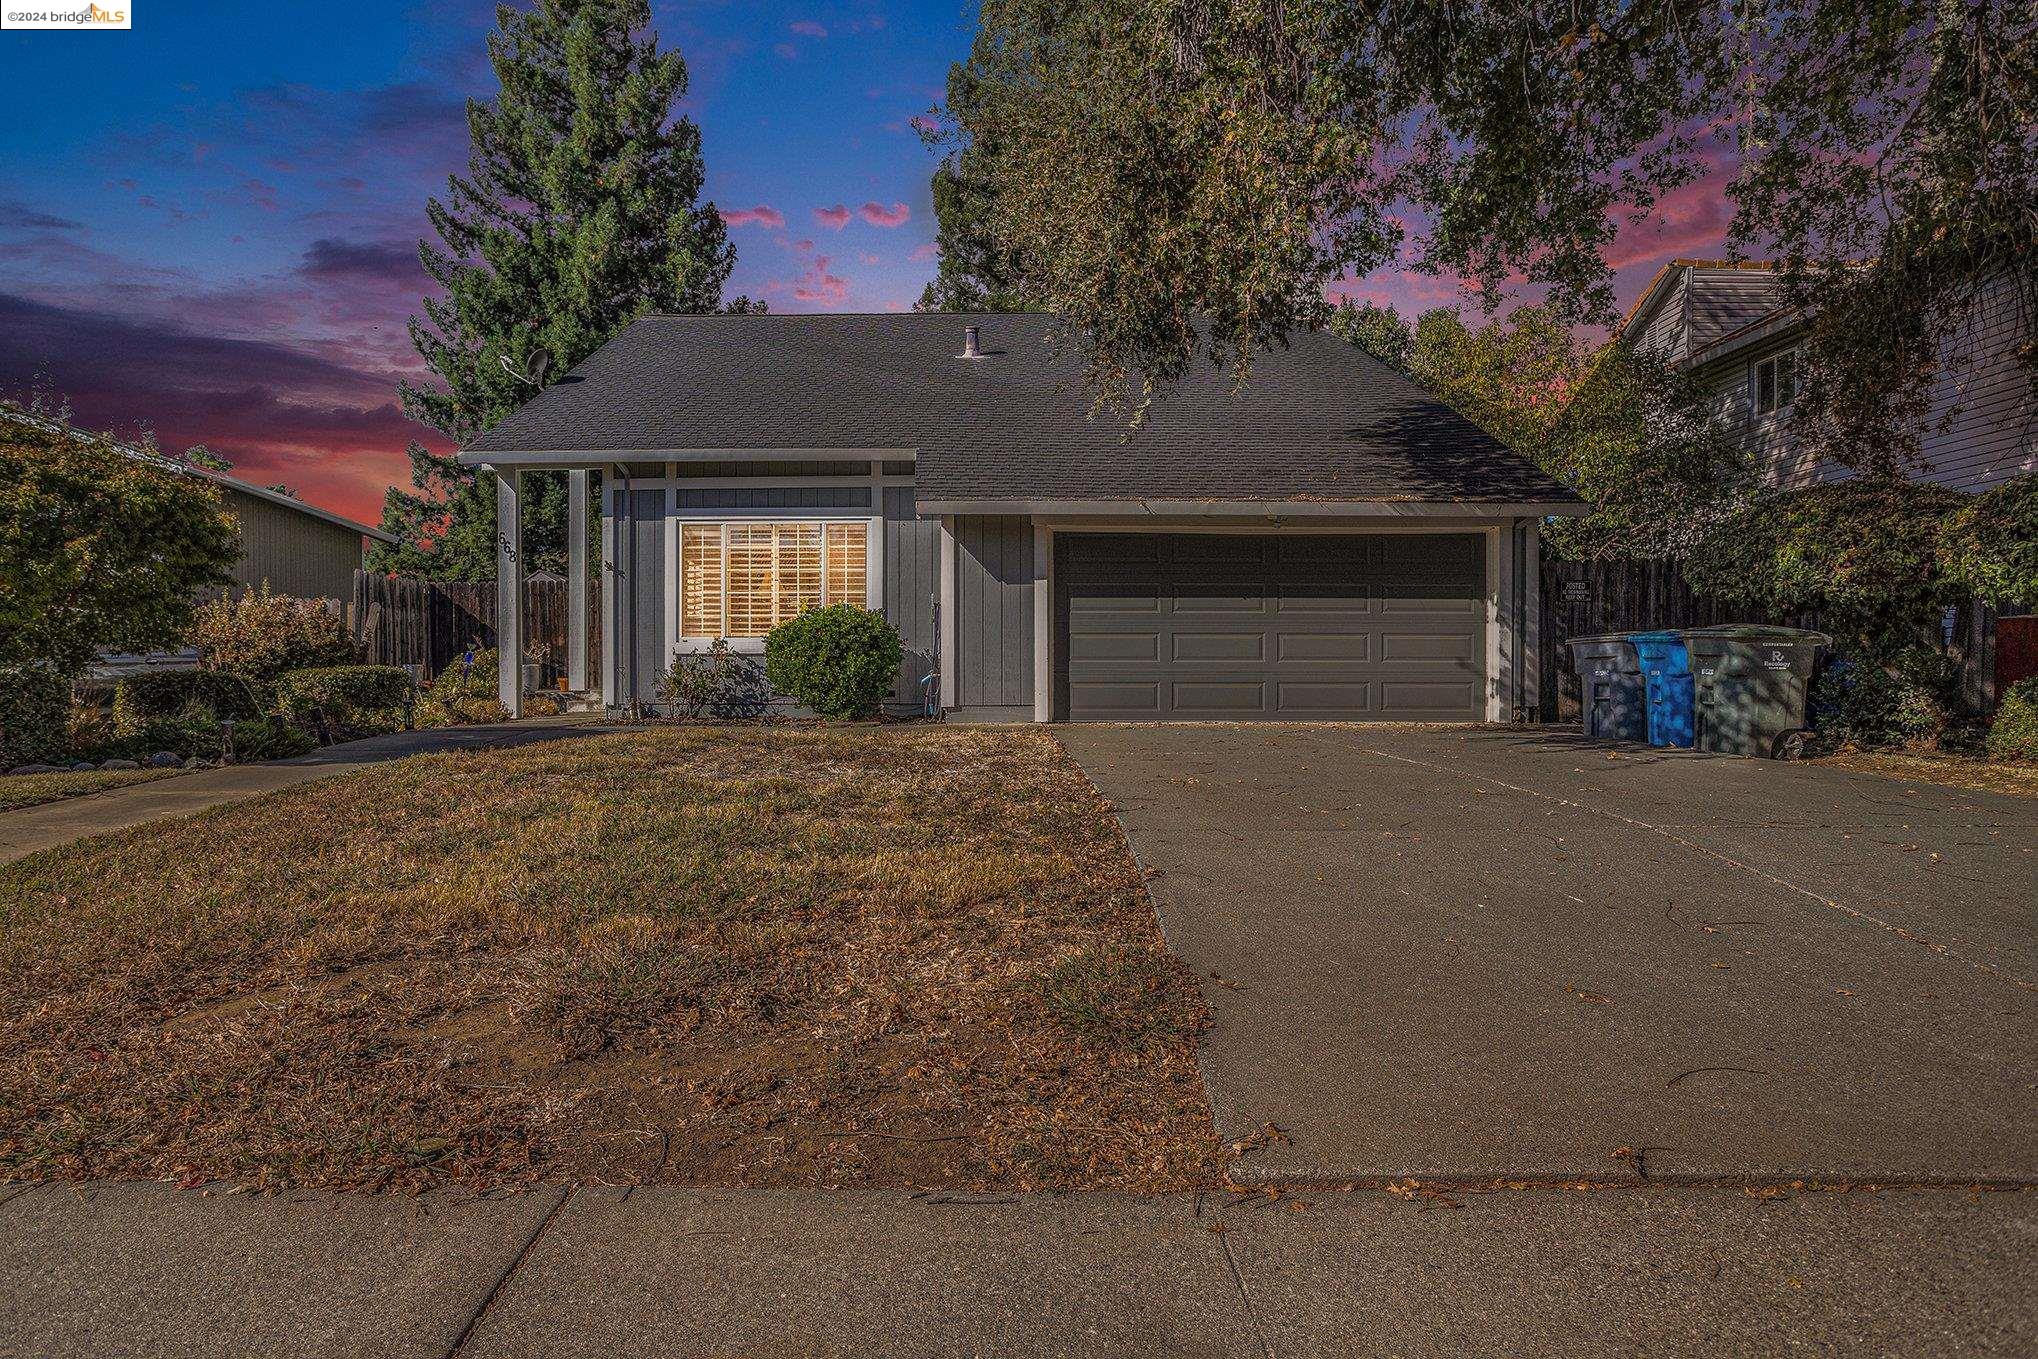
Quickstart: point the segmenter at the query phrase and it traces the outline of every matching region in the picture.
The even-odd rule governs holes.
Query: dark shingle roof
[[[926,502],[1103,500],[1575,502],[1575,495],[1405,378],[1336,337],[1308,332],[1255,359],[1251,381],[1235,391],[1230,376],[1201,360],[1157,401],[1143,426],[1131,428],[1123,412],[1091,411],[1078,358],[1049,348],[1050,318],[1040,314],[650,316],[636,322],[571,373],[468,446],[467,461],[486,462],[490,453],[641,455],[704,449],[918,449],[918,499]],[[958,359],[968,324],[981,327],[983,359]]]

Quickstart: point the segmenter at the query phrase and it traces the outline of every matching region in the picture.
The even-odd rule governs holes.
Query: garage
[[[1247,720],[1477,721],[1485,716],[1486,568],[1484,535],[1476,533],[1373,534],[1057,533],[1054,566],[1058,706],[1072,721]]]

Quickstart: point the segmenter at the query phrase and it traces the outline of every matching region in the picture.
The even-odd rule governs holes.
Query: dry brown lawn
[[[1895,752],[1851,752],[1821,758],[1819,762],[1852,771],[1870,773],[1894,779],[2029,797],[2038,797],[2038,766],[1987,760],[1979,757],[1936,753],[1922,754]]]
[[[0,812],[4,812],[109,790],[138,783],[147,782],[180,774],[183,770],[137,769],[6,776],[0,778]]]
[[[918,726],[769,729],[674,728],[414,759],[31,857],[0,869],[0,1178],[139,1176],[271,1186],[496,1186],[540,1179],[617,1183],[1173,1188],[1210,1182],[1221,1164],[1193,1052],[1206,1015],[1195,980],[1167,951],[1109,808],[1048,733]]]

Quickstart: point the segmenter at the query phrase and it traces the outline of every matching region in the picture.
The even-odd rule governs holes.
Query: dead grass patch
[[[2005,763],[1972,756],[1886,752],[1850,752],[1821,758],[1818,763],[1895,779],[2027,797],[2038,797],[2038,766]]]
[[[445,1180],[481,1187],[538,1179],[662,1183],[1172,1188],[1214,1180],[1220,1162],[1193,1050],[1205,1016],[1194,980],[1166,953],[1134,867],[1104,803],[1050,735],[1032,731],[897,727],[659,730],[410,760],[35,856],[0,869],[0,1177],[216,1177],[259,1186],[412,1187]]]

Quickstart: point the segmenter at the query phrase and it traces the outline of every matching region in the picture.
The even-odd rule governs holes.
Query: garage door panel
[[[1270,719],[1475,720],[1483,714],[1484,548],[1480,535],[1357,535],[1084,534],[1058,533],[1056,573],[1068,717],[1077,720],[1241,720]]]
[[[1263,631],[1218,633],[1206,632],[1185,633],[1178,631],[1173,634],[1173,660],[1180,662],[1259,662],[1266,658],[1266,635]]]

